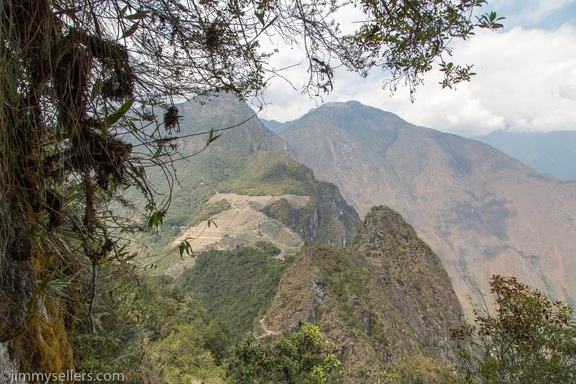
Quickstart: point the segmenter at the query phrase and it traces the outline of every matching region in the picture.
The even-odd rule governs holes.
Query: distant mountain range
[[[576,178],[576,131],[557,131],[545,133],[535,132],[516,132],[494,131],[489,134],[469,138],[486,143],[523,162],[543,174],[550,174],[562,179]]]
[[[576,237],[576,183],[541,174],[519,161],[483,143],[430,129],[415,126],[392,114],[354,102],[326,104],[281,127],[281,137],[287,141],[297,160],[310,167],[318,178],[336,184],[347,201],[363,216],[375,205],[386,204],[401,214],[440,257],[452,280],[457,294],[469,314],[473,307],[483,306],[482,294],[489,292],[488,281],[492,274],[512,275],[556,298],[575,303],[576,293],[573,272],[576,268],[576,248],[573,241]]]
[[[479,141],[489,145],[524,163],[540,173],[549,174],[562,179],[576,178],[576,131],[528,132],[512,132],[499,130],[488,134],[468,137],[470,139]],[[275,120],[269,120],[261,119],[264,125],[273,132],[279,134],[290,126],[291,122],[281,123]]]

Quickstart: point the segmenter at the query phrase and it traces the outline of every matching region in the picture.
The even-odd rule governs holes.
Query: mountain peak
[[[372,209],[365,219],[359,232],[350,248],[345,252],[324,244],[315,244],[304,249],[283,276],[271,308],[266,315],[267,327],[278,332],[297,329],[302,323],[315,322],[333,343],[342,364],[342,370],[348,382],[374,382],[378,374],[393,360],[405,358],[416,359],[420,356],[432,357],[439,364],[455,359],[450,338],[450,328],[462,325],[463,313],[445,270],[437,257],[400,215],[387,207],[380,206]]]
[[[342,118],[346,114],[354,114],[356,119],[364,120],[376,118],[381,119],[396,119],[406,124],[410,124],[398,116],[390,112],[387,112],[377,108],[363,104],[361,102],[354,100],[343,102],[331,102],[323,104],[319,107],[310,111],[306,115],[311,115],[313,116],[317,114],[323,115],[325,113],[338,113],[335,117]]]
[[[540,175],[528,166],[483,143],[409,124],[397,116],[353,102],[336,104],[310,112],[306,117],[295,121],[280,136],[288,142],[299,161],[310,167],[318,178],[337,184],[344,198],[362,215],[368,213],[373,205],[385,204],[402,215],[442,260],[451,277],[462,304],[470,316],[474,307],[483,305],[481,293],[490,291],[489,280],[493,274],[519,276],[526,283],[557,299],[572,302],[576,299],[576,286],[570,283],[570,273],[576,266],[571,239],[576,236],[575,220],[569,212],[576,212],[576,185]]]
[[[403,219],[401,215],[387,206],[374,206],[366,216],[361,229],[358,234],[355,243],[361,239],[364,245],[374,249],[380,249],[394,243],[409,243],[411,240],[419,238],[414,229]]]
[[[352,254],[365,257],[388,299],[399,312],[401,320],[415,336],[420,350],[438,358],[448,358],[430,345],[440,346],[443,340],[449,338],[449,329],[463,320],[463,312],[453,288],[449,277],[440,260],[425,242],[419,238],[416,232],[399,213],[386,206],[375,206],[367,214],[350,250]]]

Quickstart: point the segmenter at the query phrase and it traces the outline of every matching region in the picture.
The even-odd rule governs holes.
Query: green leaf
[[[255,11],[255,15],[261,24],[264,25],[265,23],[264,16],[264,12],[262,11]]]
[[[214,136],[214,132],[213,128],[212,128],[209,134],[209,137],[207,141],[206,146],[210,145],[210,144],[221,136],[221,134]]]
[[[189,242],[185,239],[180,243],[178,247],[179,249],[179,253],[181,258],[182,258],[184,253],[185,251],[187,255],[191,255],[192,253],[192,248]]]
[[[148,221],[148,227],[150,228],[155,227],[157,230],[162,224],[165,213],[160,211],[158,211],[152,213]]]
[[[114,124],[122,118],[128,111],[132,106],[134,102],[134,99],[131,99],[127,101],[115,112],[106,117],[105,122],[105,127],[109,127]]]
[[[128,121],[133,131],[136,132],[138,131],[138,129],[135,123],[135,121],[139,121],[136,119],[128,119]]]
[[[147,14],[147,12],[139,11],[135,13],[130,15],[124,17],[130,20],[139,20],[144,18]]]
[[[135,33],[139,26],[139,21],[138,21],[130,27],[130,28],[123,32],[121,38],[126,38],[130,36]]]
[[[498,22],[506,19],[503,17],[498,17],[497,12],[491,12],[480,16],[481,17],[476,17],[478,22],[478,27],[483,28],[494,30],[498,29],[503,28],[503,24]]]
[[[60,279],[53,279],[49,277],[39,283],[39,285],[37,289],[37,293],[43,296],[53,299],[57,297],[69,297],[64,291],[67,286],[68,286],[68,282]]]

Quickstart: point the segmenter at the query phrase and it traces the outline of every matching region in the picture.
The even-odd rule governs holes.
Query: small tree
[[[464,370],[469,382],[478,381],[482,383],[543,383],[551,381],[558,383],[571,383],[576,381],[576,324],[573,318],[573,309],[568,305],[560,301],[552,302],[544,294],[521,283],[514,277],[493,276],[490,283],[492,292],[496,295],[496,314],[476,314],[476,326],[456,331],[453,335],[460,341],[468,340],[470,348],[465,348],[460,344],[459,349],[462,354],[464,365]]]
[[[230,367],[230,375],[235,383],[250,383],[321,384],[330,383],[329,379],[333,370],[340,365],[340,361],[329,350],[329,345],[323,338],[318,327],[311,324],[305,324],[300,330],[292,334],[285,336],[275,345],[262,345],[252,338],[246,340],[236,348],[234,360]]]

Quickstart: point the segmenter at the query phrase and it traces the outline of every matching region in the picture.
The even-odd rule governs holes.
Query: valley
[[[179,384],[185,382],[218,384],[254,381],[273,373],[282,376],[285,364],[295,366],[316,356],[306,369],[320,369],[325,364],[326,383],[462,383],[470,366],[465,366],[466,353],[476,353],[476,349],[462,346],[480,314],[494,313],[492,275],[514,276],[552,299],[574,304],[576,289],[571,274],[576,265],[572,240],[576,235],[576,183],[542,174],[485,144],[410,124],[394,115],[355,102],[326,104],[287,124],[274,123],[280,136],[267,129],[247,104],[225,94],[200,103],[190,102],[177,106],[181,117],[179,129],[168,134],[175,149],[172,174],[152,167],[145,174],[160,198],[169,198],[169,207],[147,231],[128,234],[129,244],[118,250],[122,257],[103,264],[92,276],[79,275],[77,297],[88,297],[84,318],[59,336],[74,353],[75,366],[82,371],[125,371],[132,382]],[[137,188],[128,188],[122,196],[136,207],[144,205]],[[122,212],[136,218],[142,213],[126,206]],[[562,306],[547,317],[562,316]]]
[[[441,259],[451,278],[457,294],[469,317],[474,309],[483,308],[482,293],[487,291],[490,276],[497,274],[518,276],[524,281],[557,299],[575,303],[576,287],[571,276],[576,267],[573,239],[576,234],[574,215],[576,211],[576,183],[560,180],[548,175],[542,175],[520,162],[485,144],[410,124],[394,115],[353,102],[327,104],[288,124],[281,132],[281,137],[288,142],[298,160],[310,167],[318,178],[338,185],[344,197],[363,215],[374,205],[386,204],[401,214]]]

